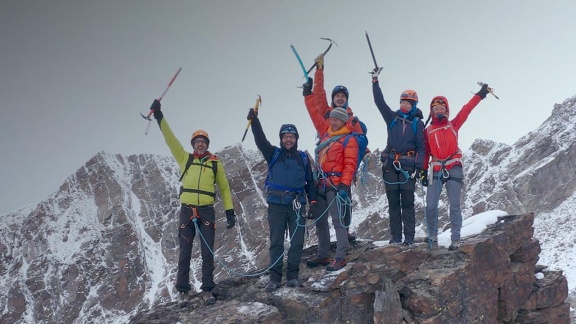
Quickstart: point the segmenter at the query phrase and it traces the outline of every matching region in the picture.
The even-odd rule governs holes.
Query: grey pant
[[[334,258],[338,258],[345,259],[349,245],[345,216],[345,210],[340,211],[336,199],[336,191],[327,191],[325,194],[326,199],[322,199],[322,193],[317,197],[318,210],[322,212],[322,216],[316,222],[316,233],[318,237],[318,256],[322,258],[330,256],[330,234],[328,220],[328,216],[330,215],[332,219],[332,223],[335,229],[337,244],[337,246]],[[323,190],[320,187],[319,190]]]
[[[448,173],[434,172],[432,182],[427,188],[426,203],[426,219],[428,227],[428,237],[437,237],[438,227],[438,206],[443,185],[445,184],[449,203],[449,218],[451,226],[451,240],[455,241],[460,240],[462,223],[462,216],[460,203],[463,186],[464,173],[461,166],[455,166],[450,169]],[[445,178],[446,174],[449,177]]]

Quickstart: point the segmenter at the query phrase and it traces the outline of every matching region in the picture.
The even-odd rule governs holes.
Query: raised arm
[[[380,87],[379,88],[379,83],[377,79],[372,81],[373,89],[373,93],[374,101],[384,120],[386,124],[390,124],[394,118],[394,113],[390,107],[387,104],[384,99],[384,97]]]
[[[271,144],[267,139],[264,132],[261,124],[257,115],[253,115],[253,109],[251,109],[248,115],[248,119],[252,119],[251,127],[254,137],[256,145],[263,155],[267,162],[271,160],[276,147]]]

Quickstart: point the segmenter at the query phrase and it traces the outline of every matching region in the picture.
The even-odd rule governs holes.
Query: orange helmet
[[[197,137],[203,137],[206,141],[208,147],[210,142],[208,133],[203,130],[196,130],[192,135],[191,142],[192,146],[194,146],[194,142]]]
[[[415,90],[406,90],[402,92],[400,99],[400,101],[407,100],[412,100],[418,103],[418,96]]]

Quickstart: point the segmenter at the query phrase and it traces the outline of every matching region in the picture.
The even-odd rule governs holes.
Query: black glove
[[[161,110],[161,104],[159,100],[157,99],[155,99],[152,104],[150,108],[153,112],[154,116],[155,119],[159,120],[163,118],[163,114]]]
[[[235,226],[235,214],[233,209],[228,209],[230,210],[226,210],[225,213],[227,220],[228,226],[227,224],[226,228],[229,229]]]
[[[252,119],[258,116],[258,112],[253,108],[250,108],[249,112],[247,116],[248,121],[249,120],[253,120]]]
[[[309,77],[307,82],[303,84],[303,96],[307,96],[312,94],[313,79],[310,77]]]
[[[418,174],[418,178],[419,178],[422,185],[423,186],[427,187],[428,185],[428,181],[427,170],[420,170],[420,172]]]
[[[487,95],[489,93],[489,89],[488,84],[483,84],[481,88],[476,94],[477,95],[482,99],[484,99]]]
[[[317,202],[315,201],[310,201],[308,208],[308,212],[307,217],[309,219],[316,219],[317,216],[319,216],[318,213],[318,209]]]
[[[346,200],[347,200],[349,196],[348,195],[349,190],[350,192],[350,187],[344,184],[340,184],[339,187],[338,191],[338,195],[341,199]]]

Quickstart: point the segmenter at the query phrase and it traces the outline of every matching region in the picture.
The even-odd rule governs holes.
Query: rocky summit
[[[532,237],[533,213],[514,216],[504,216],[482,233],[465,239],[458,251],[450,251],[444,247],[431,248],[425,243],[418,243],[412,247],[397,245],[378,246],[369,241],[356,241],[351,246],[346,267],[336,272],[328,272],[321,267],[309,268],[301,263],[301,275],[304,285],[298,289],[284,286],[271,294],[262,289],[267,281],[266,276],[232,278],[221,281],[215,291],[218,301],[215,305],[205,306],[199,296],[192,296],[188,307],[180,308],[175,302],[163,304],[132,317],[130,323],[382,323],[570,323],[567,282],[561,271],[548,271],[537,264],[540,247],[539,242]],[[314,256],[315,248],[306,249],[305,258]]]

